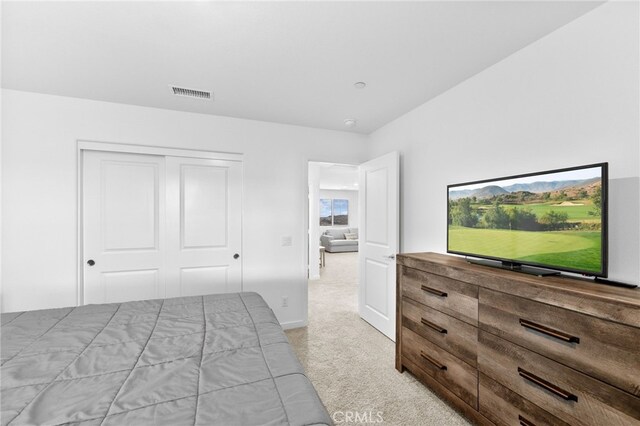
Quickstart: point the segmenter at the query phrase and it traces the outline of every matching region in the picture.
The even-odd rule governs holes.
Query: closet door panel
[[[242,162],[234,161],[90,151],[83,151],[82,197],[83,237],[83,303],[104,303],[242,291]]]
[[[177,157],[167,157],[167,198],[168,202],[167,217],[168,247],[167,258],[170,274],[167,294],[172,296],[205,294],[241,291],[242,268],[241,241],[242,162]]]
[[[83,157],[83,253],[84,303],[105,303],[165,297],[164,231],[165,213],[165,169],[164,158],[158,156],[87,151]]]

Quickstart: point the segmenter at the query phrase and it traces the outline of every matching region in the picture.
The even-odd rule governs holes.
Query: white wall
[[[319,230],[321,235],[326,229],[334,227],[339,227],[358,228],[358,191],[354,190],[340,190],[320,189],[319,195],[319,199],[347,199],[349,203],[349,210],[348,225],[328,226],[319,226],[319,218],[318,221]]]
[[[637,2],[611,2],[601,6],[383,127],[371,135],[371,158],[395,149],[402,153],[401,191],[401,248],[403,252],[425,251],[446,252],[446,184],[605,161],[610,163],[610,278],[638,283],[640,250],[639,195],[640,158],[639,63],[639,12]]]
[[[307,290],[306,249],[307,227],[307,166],[309,160],[358,164],[366,159],[366,138],[356,134],[158,109],[7,90],[3,90],[2,111],[2,245],[2,311],[68,306],[76,304],[77,243],[76,144],[77,139],[240,153],[244,153],[244,205],[243,244],[244,290],[261,292],[284,326],[302,325],[306,320]],[[283,236],[293,236],[293,245],[285,248],[280,245]],[[289,297],[289,308],[281,308],[281,298],[284,294]]]
[[[369,138],[346,133],[5,90],[2,91],[2,311],[75,305],[77,268],[76,139],[245,153],[244,271],[245,290],[260,291],[284,324],[301,325],[306,318],[306,242],[308,217],[303,210],[307,202],[307,160],[355,164],[396,149],[402,153],[401,185],[402,251],[446,251],[446,184],[601,161],[610,161],[611,278],[638,282],[640,257],[640,197],[638,4],[629,2],[609,2],[371,134]],[[292,247],[279,246],[282,236],[293,236]],[[281,295],[289,295],[289,308],[280,308]]]
[[[2,113],[3,95],[1,89],[0,91],[0,224],[2,223],[2,184],[1,186],[2,178],[2,166],[3,136],[3,132],[2,125],[3,121],[1,117],[3,117]],[[2,267],[2,230],[0,225],[0,298],[2,297],[1,287]],[[0,53],[0,83],[2,80],[2,56]],[[2,22],[2,3],[0,0],[0,22]],[[2,46],[2,31],[0,31],[0,46]],[[0,301],[0,310],[1,308],[1,299]]]

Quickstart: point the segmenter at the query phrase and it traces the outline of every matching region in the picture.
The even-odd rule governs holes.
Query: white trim
[[[303,251],[304,253],[303,258],[304,263],[301,273],[304,278],[304,297],[302,309],[302,320],[290,323],[281,323],[282,329],[286,329],[304,327],[308,325],[309,303],[309,247],[309,186],[309,160],[307,160],[304,177],[304,185],[300,185],[304,187],[304,195],[305,205],[303,209],[304,214],[303,227],[304,225]],[[296,324],[300,322],[300,325],[293,325],[289,326],[288,324]]]
[[[280,323],[281,327],[285,330],[293,329],[298,328],[305,327],[309,324],[307,320],[298,320],[300,321],[282,322]]]
[[[114,152],[152,155],[196,158],[220,160],[233,161],[243,161],[243,154],[237,153],[228,153],[198,150],[172,148],[142,145],[134,145],[118,143],[77,140],[78,151],[87,150]]]
[[[77,261],[76,268],[77,274],[76,305],[80,306],[84,304],[84,297],[83,266],[84,262],[83,249],[83,229],[82,190],[83,176],[82,172],[83,168],[83,156],[79,145],[76,151],[77,174],[76,197],[76,201],[77,245]]]
[[[83,215],[82,206],[83,158],[82,151],[100,151],[163,156],[184,157],[231,161],[243,162],[243,154],[237,153],[231,153],[162,147],[82,140],[77,140],[76,156],[77,170],[76,202],[77,244],[77,279],[76,300],[77,306],[84,305],[84,290],[83,273],[84,269],[83,242]],[[242,170],[241,205],[241,253],[244,254],[244,164]],[[244,260],[242,255],[241,264],[241,291],[244,291]],[[298,325],[296,321],[291,328],[306,326],[306,315],[303,325]]]

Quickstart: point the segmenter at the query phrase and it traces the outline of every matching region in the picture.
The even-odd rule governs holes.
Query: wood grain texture
[[[416,302],[411,299],[404,298],[401,304],[402,308],[402,325],[461,359],[473,367],[475,367],[477,362],[477,328],[460,320],[429,307]],[[445,333],[434,329],[433,325],[447,331]],[[425,325],[424,321],[428,321],[432,326]]]
[[[400,264],[396,264],[396,346],[395,367],[400,373],[404,372],[404,367],[402,363],[402,338],[401,334],[402,326],[402,315],[403,317],[402,303],[398,302],[402,300],[402,281],[403,283],[402,267]]]
[[[640,425],[640,290],[605,286],[586,280],[563,277],[537,277],[468,263],[462,258],[431,253],[397,255],[397,326],[396,369],[410,369],[420,380],[479,424],[534,425]],[[454,367],[456,374],[448,374]]]
[[[640,288],[630,289],[597,284],[587,279],[579,279],[563,276],[537,277],[480,265],[469,264],[463,258],[435,253],[398,254],[397,262],[405,267],[416,269],[452,279],[563,308],[580,312],[600,318],[640,328]]]
[[[403,358],[402,363],[418,380],[426,385],[443,400],[451,405],[475,425],[482,426],[492,426],[495,424],[490,421],[476,409],[467,404],[445,386],[440,383],[435,379],[407,358]]]
[[[630,394],[535,353],[482,330],[479,330],[479,341],[478,367],[481,372],[555,416],[572,425],[612,425],[638,425],[640,421],[640,399]],[[518,375],[518,368],[520,368],[576,396],[578,401],[567,401]]]
[[[477,326],[478,294],[478,287],[467,283],[455,280],[442,276],[431,274],[415,269],[403,267],[402,272],[403,278],[402,295],[459,319],[472,325]],[[423,287],[446,293],[446,297],[438,296],[432,292],[423,290]]]
[[[408,359],[436,380],[445,386],[467,404],[477,409],[477,370],[443,349],[403,326],[402,337],[404,346],[403,357]]]
[[[481,288],[479,294],[480,306],[479,310],[480,328],[546,356],[640,397],[640,329],[604,320],[572,311]],[[520,323],[521,318],[579,338],[579,343],[570,343],[524,327]]]
[[[479,409],[481,413],[497,425],[504,426],[521,426],[521,419],[524,419],[524,423],[528,422],[537,426],[569,426],[568,424],[510,390],[501,385],[487,376],[481,373],[479,376]]]

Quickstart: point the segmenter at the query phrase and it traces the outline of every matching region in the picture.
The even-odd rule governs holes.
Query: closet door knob
[[[89,259],[87,262],[87,263],[89,266],[93,266],[95,265],[95,261],[93,259]]]
[[[241,256],[237,253],[232,256],[234,257],[232,258],[237,259]]]

